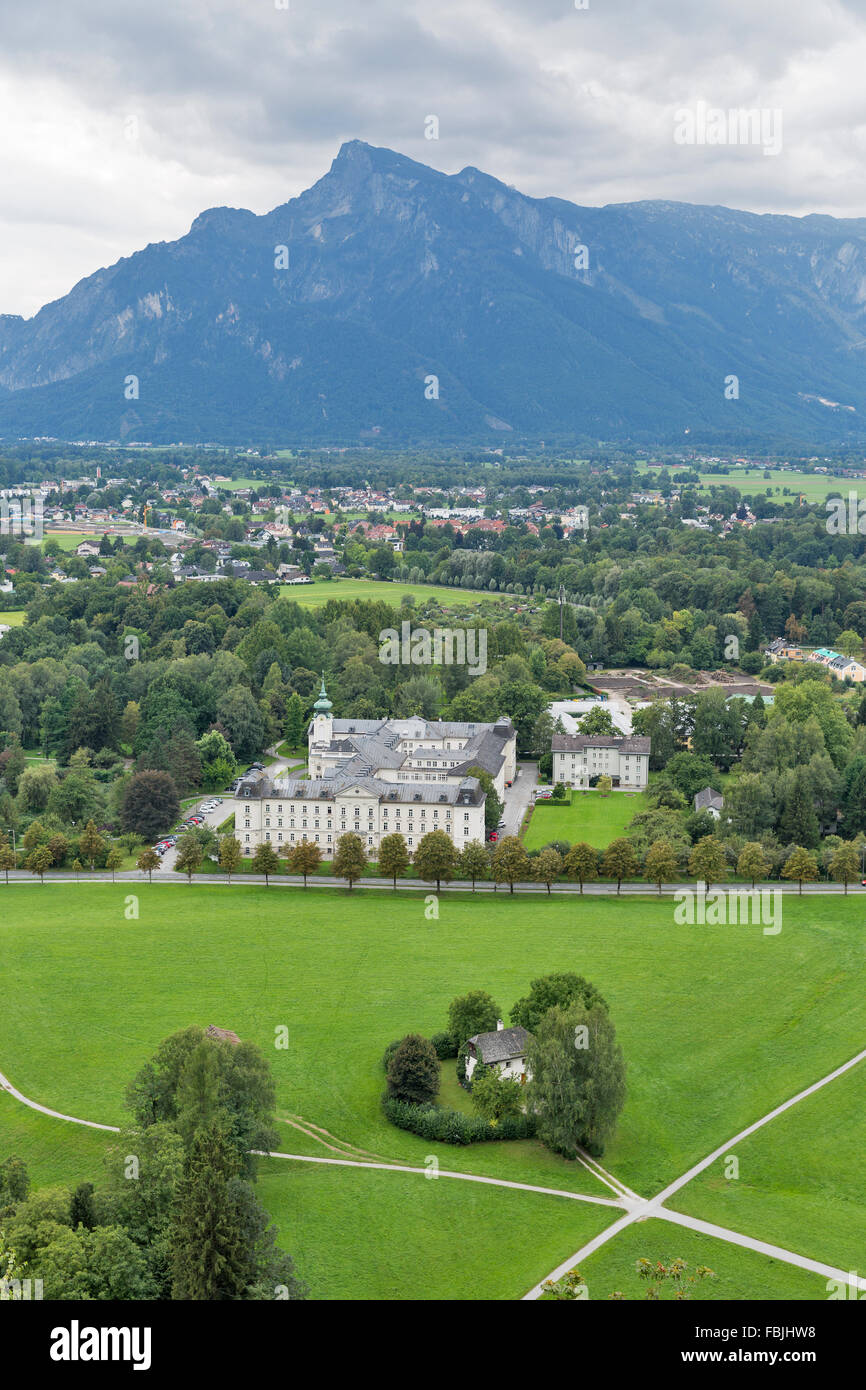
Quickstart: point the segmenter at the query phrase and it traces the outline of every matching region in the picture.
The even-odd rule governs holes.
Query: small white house
[[[707,786],[696,794],[693,799],[695,813],[706,810],[712,815],[715,820],[719,820],[723,806],[723,795],[712,788]]]
[[[526,1049],[530,1034],[522,1027],[518,1026],[506,1028],[502,1020],[497,1020],[497,1030],[476,1035],[468,1040],[467,1049],[466,1079],[470,1081],[476,1065],[496,1066],[501,1077],[508,1077],[524,1084],[529,1078],[526,1062]]]

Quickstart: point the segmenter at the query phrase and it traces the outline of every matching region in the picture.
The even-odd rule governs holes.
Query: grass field
[[[258,1195],[287,1236],[284,1242],[315,1298],[433,1300],[516,1299],[549,1273],[556,1264],[610,1223],[610,1210],[563,1199],[439,1178],[322,1167],[271,1160],[262,1163]]]
[[[25,610],[8,610],[6,611],[0,611],[0,625],[17,626],[24,625],[26,614]]]
[[[387,1125],[379,1108],[384,1047],[407,1031],[434,1032],[443,1026],[448,1002],[457,992],[484,987],[507,1013],[535,975],[571,968],[592,978],[608,1000],[628,1064],[629,1098],[604,1162],[616,1176],[647,1197],[758,1117],[859,1051],[866,1027],[862,906],[855,898],[785,899],[783,931],[770,939],[753,927],[676,926],[671,901],[484,899],[455,894],[441,899],[438,921],[425,918],[423,897],[281,889],[81,882],[74,890],[60,884],[0,886],[0,1067],[25,1094],[63,1112],[122,1124],[124,1085],[167,1034],[191,1023],[216,1023],[256,1042],[272,1060],[280,1117],[301,1116],[348,1143],[422,1169],[432,1151],[444,1168],[608,1196],[593,1176],[531,1141],[460,1148],[431,1144]],[[265,1165],[262,1194],[318,1296],[443,1297],[448,1286],[486,1297],[516,1297],[610,1220],[610,1212],[564,1201],[363,1170],[328,1170],[273,1159]],[[866,1129],[866,1082],[856,1070],[739,1147],[739,1185],[712,1170],[671,1204],[844,1268],[854,1268],[865,1232],[857,1188]],[[706,1297],[809,1297],[810,1280],[686,1232],[643,1224],[631,1233],[628,1260],[616,1241],[599,1253],[600,1280],[621,1287],[637,1254],[667,1253],[728,1270],[736,1294],[714,1285]],[[92,1176],[104,1139],[28,1112],[0,1094],[0,1155],[21,1150],[42,1182]],[[292,1153],[325,1153],[315,1140],[284,1124],[279,1147]],[[274,1049],[275,1029],[288,1027],[289,1049]],[[124,915],[133,888],[140,916]]]
[[[593,789],[585,794],[579,791],[571,792],[571,803],[557,803],[551,800],[537,802],[524,837],[526,849],[538,849],[553,840],[563,840],[575,843],[583,841],[599,849],[604,848],[615,838],[623,834],[625,828],[634,816],[647,808],[646,796],[642,793],[632,794],[616,791],[605,797]]]
[[[281,585],[281,595],[292,599],[303,608],[320,606],[330,599],[343,599],[382,600],[398,608],[404,595],[411,595],[418,606],[433,599],[445,606],[464,606],[477,603],[482,598],[503,600],[512,596],[442,586],[343,578],[334,580],[318,580],[308,585]]]
[[[734,470],[724,475],[701,474],[702,485],[707,488],[716,485],[731,485],[737,487],[745,495],[765,495],[768,487],[774,500],[787,498],[784,489],[788,489],[787,500],[792,501],[801,493],[808,502],[821,502],[831,495],[846,494],[849,489],[857,486],[855,481],[830,475],[820,475],[791,471],[770,470],[770,479],[764,479],[764,470],[754,469],[747,475],[744,470]]]
[[[97,543],[102,539],[103,532],[84,531],[74,532],[66,530],[62,531],[53,531],[46,529],[43,540],[50,540],[59,546],[63,551],[74,551],[83,541],[87,540]],[[116,538],[112,534],[112,542]]]
[[[812,1257],[866,1275],[866,1208],[863,1201],[863,1154],[866,1147],[866,1073],[856,1067],[733,1149],[739,1164],[739,1177],[726,1179],[724,1159],[702,1174],[676,1196],[680,1210],[789,1248],[795,1240],[807,1246]]]
[[[831,495],[846,495],[848,490],[857,487],[857,481],[830,474],[822,475],[792,470],[764,469],[760,467],[754,467],[748,470],[744,468],[733,468],[723,473],[700,473],[701,485],[705,489],[715,486],[730,486],[738,488],[744,496],[766,495],[768,488],[774,500],[794,501],[801,493],[809,503],[821,502]],[[677,470],[671,469],[672,482],[676,483]],[[765,479],[764,472],[770,472],[770,477]]]
[[[692,1301],[741,1300],[814,1300],[826,1298],[826,1281],[820,1276],[773,1259],[659,1220],[651,1220],[627,1229],[580,1264],[580,1271],[587,1285],[589,1301],[606,1300],[615,1290],[631,1300],[646,1298],[648,1283],[637,1274],[636,1263],[641,1257],[669,1265],[676,1258],[687,1260],[687,1277],[701,1265],[711,1268],[715,1277],[689,1286]],[[662,1300],[673,1300],[673,1286],[669,1283],[658,1286]]]
[[[216,485],[220,490],[235,491],[242,489],[256,489],[276,483],[284,487],[288,481],[270,478],[256,478],[243,477],[234,479],[230,482],[221,482]],[[289,458],[293,456],[291,451],[281,452],[279,456]]]

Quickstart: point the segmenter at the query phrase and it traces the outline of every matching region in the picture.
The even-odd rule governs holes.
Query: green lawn
[[[832,475],[819,475],[794,471],[770,470],[770,479],[765,479],[763,469],[752,469],[748,474],[743,470],[735,469],[723,475],[701,473],[702,487],[730,485],[738,488],[744,496],[765,495],[769,487],[772,500],[793,503],[801,493],[809,503],[823,502],[830,495],[847,495],[848,489],[857,489],[857,480],[847,479]]]
[[[5,611],[0,611],[0,625],[15,626],[19,626],[24,624],[26,615],[26,610],[9,610]]]
[[[823,502],[830,495],[847,494],[848,489],[856,489],[858,481],[831,474],[823,475],[803,472],[796,470],[764,469],[760,467],[742,468],[733,467],[723,473],[700,472],[702,490],[707,490],[713,486],[734,486],[745,496],[766,495],[769,488],[772,500],[793,503],[801,493],[809,503]],[[676,486],[678,469],[671,468],[672,483]],[[657,485],[649,475],[645,484],[650,488]],[[764,477],[765,470],[771,474],[769,478]]]
[[[74,551],[83,541],[87,540],[98,544],[102,540],[103,531],[57,531],[45,530],[43,542],[50,540],[62,550],[68,552]],[[116,535],[111,533],[112,543],[116,539]],[[132,540],[136,537],[131,533],[123,533],[129,535]]]
[[[866,1064],[859,1065],[731,1149],[739,1162],[739,1177],[726,1179],[724,1158],[677,1194],[675,1204],[683,1211],[788,1248],[807,1246],[811,1257],[866,1275],[866,1208],[863,1201],[863,1157],[866,1141]]]
[[[270,1159],[261,1165],[258,1194],[285,1234],[281,1242],[290,1251],[314,1298],[350,1300],[462,1300],[517,1299],[611,1221],[610,1210],[578,1202],[446,1179],[324,1167]]]
[[[552,800],[537,802],[524,837],[525,847],[530,850],[539,848],[553,840],[564,840],[572,843],[585,842],[599,849],[606,848],[611,840],[623,834],[626,827],[635,815],[648,808],[645,793],[632,794],[615,790],[608,796],[602,796],[596,789],[585,793],[572,791],[570,803],[558,803]]]
[[[389,1126],[380,1112],[381,1054],[390,1040],[415,1030],[429,1035],[443,1027],[449,999],[470,988],[488,989],[506,1016],[537,974],[573,969],[593,979],[608,1001],[628,1064],[628,1101],[603,1163],[647,1197],[768,1110],[858,1052],[866,1029],[866,941],[858,898],[785,899],[783,932],[766,938],[758,927],[679,927],[670,901],[489,898],[443,895],[437,920],[427,920],[423,895],[178,884],[81,883],[75,887],[48,883],[0,885],[0,1067],[24,1093],[54,1108],[107,1123],[122,1123],[125,1083],[168,1033],[193,1023],[225,1026],[256,1042],[273,1062],[280,1116],[299,1115],[352,1145],[423,1168],[431,1152],[444,1168],[608,1196],[591,1174],[530,1141],[457,1148],[432,1144]],[[305,1164],[266,1165],[263,1194],[301,1268],[322,1296],[379,1297],[408,1280],[409,1296],[441,1296],[444,1285],[488,1291],[478,1296],[515,1298],[610,1219],[609,1211],[511,1193],[503,1203],[472,1185],[344,1169],[308,1172]],[[865,1080],[855,1072],[742,1146],[740,1187],[732,1194],[717,1172],[678,1195],[672,1204],[850,1269],[865,1234],[856,1206]],[[74,1129],[27,1115],[6,1098],[0,1109],[0,1156],[27,1142],[44,1182],[53,1173],[54,1143],[85,1144]],[[737,1297],[780,1296],[774,1284],[739,1250]],[[329,1153],[288,1125],[281,1127],[280,1149],[296,1153]],[[667,1254],[696,1258],[688,1233],[679,1229],[661,1243]],[[77,1176],[79,1159],[58,1154],[58,1174]],[[289,1049],[274,1049],[275,1030],[287,1026]],[[637,1252],[653,1256],[643,1224]],[[130,895],[138,900],[139,918],[126,917]],[[89,1150],[81,1160],[87,1177],[94,1171]],[[721,1255],[699,1255],[717,1269]],[[768,1158],[749,1157],[764,1142]],[[447,1080],[442,1100],[455,1100]]]
[[[762,1255],[657,1219],[632,1225],[578,1265],[587,1285],[589,1301],[606,1301],[613,1292],[620,1292],[629,1300],[645,1299],[649,1285],[637,1274],[636,1265],[639,1258],[670,1265],[674,1259],[683,1258],[687,1264],[686,1277],[693,1274],[698,1266],[708,1267],[716,1277],[690,1284],[690,1298],[696,1302],[712,1300],[819,1300],[826,1297],[826,1282],[823,1277]],[[673,1300],[674,1284],[669,1282],[657,1286],[662,1300]]]
[[[81,1181],[99,1182],[103,1169],[103,1157],[114,1137],[109,1133],[53,1119],[22,1105],[4,1091],[0,1089],[0,1162],[13,1153],[25,1161],[33,1188],[60,1185],[76,1185]]]
[[[333,580],[317,580],[307,585],[282,585],[280,591],[282,596],[289,597],[304,608],[320,606],[330,599],[344,599],[383,600],[398,608],[404,595],[411,594],[417,606],[434,599],[444,606],[476,604],[480,599],[513,600],[511,596],[444,586],[370,580],[341,578]]]

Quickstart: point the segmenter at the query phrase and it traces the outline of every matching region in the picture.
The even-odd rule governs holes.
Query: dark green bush
[[[416,1105],[386,1096],[382,1100],[383,1111],[387,1119],[397,1127],[412,1132],[429,1141],[465,1145],[473,1143],[531,1138],[535,1133],[536,1126],[534,1117],[527,1115],[506,1118],[495,1127],[479,1116],[473,1116],[431,1105]]]
[[[437,1054],[437,1057],[442,1061],[457,1057],[457,1045],[452,1034],[445,1032],[437,1032],[431,1036],[431,1042]]]

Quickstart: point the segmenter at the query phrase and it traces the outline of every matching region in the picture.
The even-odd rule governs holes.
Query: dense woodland
[[[105,862],[111,835],[148,836],[155,827],[127,814],[130,782],[147,771],[167,773],[177,797],[225,787],[235,772],[275,741],[300,748],[323,671],[336,714],[370,718],[407,714],[480,721],[509,715],[516,724],[520,754],[547,760],[553,728],[546,705],[581,688],[588,663],[646,668],[688,681],[696,671],[735,667],[776,685],[775,704],[727,702],[719,689],[637,713],[635,728],[652,738],[652,765],[667,802],[629,832],[643,856],[659,837],[672,841],[683,863],[689,846],[714,827],[690,811],[693,792],[725,778],[726,814],[716,829],[733,864],[746,843],[762,842],[776,870],[790,845],[816,850],[828,835],[866,832],[866,699],[815,665],[767,665],[761,648],[779,635],[861,656],[866,636],[866,564],[863,535],[829,535],[824,508],[799,504],[756,474],[750,524],[700,532],[681,523],[702,504],[694,483],[661,469],[653,480],[669,505],[627,504],[637,476],[630,461],[544,464],[572,474],[543,497],[551,511],[580,503],[590,508],[590,532],[566,538],[555,519],[534,532],[522,522],[491,533],[403,521],[404,552],[367,541],[340,519],[328,532],[348,574],[478,590],[478,598],[449,610],[446,623],[487,629],[489,670],[474,680],[466,666],[395,667],[379,661],[379,634],[410,616],[414,626],[444,624],[443,609],[416,587],[413,599],[395,587],[395,603],[332,600],[310,609],[274,584],[224,578],[209,584],[176,583],[160,539],[103,537],[100,559],[106,576],[92,579],[82,558],[4,538],[6,566],[15,572],[15,595],[1,601],[28,610],[0,644],[0,831],[14,832],[27,848],[53,843],[53,863]],[[292,543],[232,547],[266,573],[282,559],[310,558],[310,539],[326,527],[323,517],[306,515]],[[183,558],[208,569],[217,563],[202,543],[234,519],[243,533],[254,494],[226,516],[216,498],[198,518],[200,537]],[[180,477],[189,456],[135,458],[142,495]],[[488,512],[528,505],[534,494],[511,480],[518,464],[510,462],[489,494]],[[739,491],[725,486],[713,490],[712,511],[747,518]],[[444,499],[458,500],[454,480],[468,464],[439,459]],[[77,840],[88,821],[102,830],[103,855],[82,854]],[[57,563],[80,582],[60,585],[50,575]],[[271,496],[281,490],[264,478],[258,491]],[[167,829],[175,802],[164,807]]]

